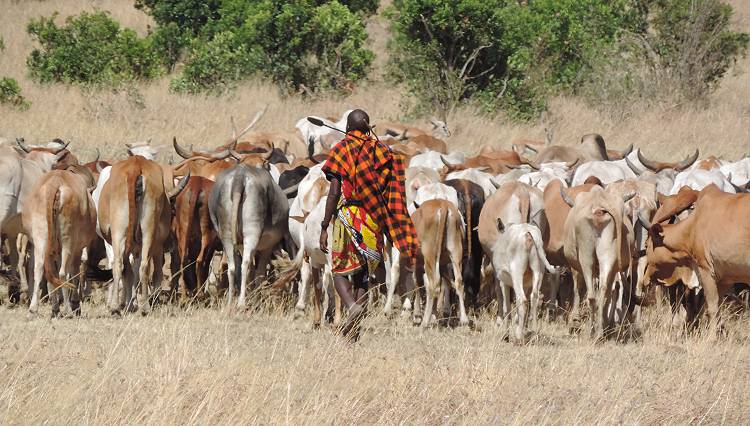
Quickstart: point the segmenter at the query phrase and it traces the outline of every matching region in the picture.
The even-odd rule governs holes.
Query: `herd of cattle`
[[[612,336],[621,326],[638,321],[641,309],[654,301],[654,289],[664,287],[675,312],[681,311],[687,325],[702,321],[716,329],[720,304],[741,283],[750,282],[750,226],[746,222],[750,209],[750,158],[730,162],[710,157],[698,161],[698,152],[676,163],[652,161],[632,145],[623,151],[608,149],[601,135],[587,134],[573,147],[533,141],[517,141],[509,151],[485,147],[473,158],[449,149],[441,138],[449,135],[445,124],[435,120],[431,132],[394,123],[378,123],[373,127],[380,140],[407,159],[406,195],[421,245],[421,255],[412,270],[393,247],[386,246],[385,311],[390,314],[396,299],[424,326],[456,309],[460,324],[469,324],[469,311],[497,299],[497,321],[515,339],[524,340],[527,322],[536,323],[542,304],[553,315],[564,312],[572,329],[580,327],[585,312],[594,338]],[[265,280],[298,292],[296,309],[305,311],[309,289],[313,289],[314,325],[321,325],[324,294],[330,287],[330,258],[317,247],[329,184],[320,169],[329,149],[342,138],[338,132],[300,120],[295,132],[272,133],[252,131],[262,112],[244,129],[224,144],[212,151],[195,151],[172,140],[179,164],[155,162],[159,148],[147,142],[126,144],[128,158],[118,161],[95,160],[83,165],[60,139],[34,147],[20,139],[0,145],[0,227],[4,267],[19,274],[9,290],[11,303],[29,303],[29,311],[36,314],[43,293],[51,300],[53,315],[59,314],[61,300],[66,314],[80,313],[80,301],[94,279],[107,282],[107,306],[112,313],[140,310],[148,313],[161,293],[173,291],[182,301],[207,299],[209,281],[225,289],[227,306],[245,308],[249,291]],[[292,255],[285,267],[274,268],[270,259],[283,251]],[[332,127],[343,128],[348,112],[339,120],[321,119]],[[170,259],[171,279],[164,278],[165,253]],[[341,320],[339,302],[334,322]],[[214,259],[221,252],[220,268]]]

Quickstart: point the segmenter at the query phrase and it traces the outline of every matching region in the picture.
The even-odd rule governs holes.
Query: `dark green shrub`
[[[30,103],[22,96],[20,87],[15,79],[3,77],[0,80],[0,104],[7,104],[23,110],[30,108]]]
[[[58,26],[55,22],[56,15],[31,20],[27,27],[27,31],[40,46],[33,50],[27,59],[27,65],[32,77],[42,82],[95,83],[115,84],[125,80],[149,79],[161,74],[163,61],[150,38],[139,38],[133,30],[123,28],[105,12],[85,13],[67,18],[64,26]]]
[[[362,18],[336,1],[322,3],[310,0],[281,1],[277,0],[224,0],[218,11],[220,18],[205,25],[200,36],[194,39],[188,53],[182,75],[172,83],[173,90],[193,92],[222,89],[236,81],[254,75],[271,79],[287,90],[299,90],[308,91],[323,88],[346,89],[365,75],[373,57],[373,53],[362,47],[367,37]]]

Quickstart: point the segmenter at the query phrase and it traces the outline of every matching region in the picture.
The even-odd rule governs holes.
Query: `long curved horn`
[[[190,171],[188,171],[188,173],[179,181],[177,186],[168,192],[167,195],[171,202],[171,200],[172,200],[184,189],[187,184],[189,180],[191,175]]]
[[[650,229],[652,225],[650,221],[644,216],[642,211],[639,210],[637,217],[638,217],[638,221],[646,230]]]
[[[96,156],[93,162],[98,162],[100,159],[100,151],[98,147],[94,150],[96,150]]]
[[[183,158],[186,159],[193,157],[192,147],[191,145],[190,151],[187,150],[180,146],[177,141],[176,136],[174,137],[173,138],[173,147],[176,153]]]
[[[56,155],[58,154],[67,149],[67,148],[70,144],[70,141],[67,141],[58,149],[52,152]]]
[[[17,144],[24,152],[29,153],[32,151],[32,148],[25,144],[25,142],[24,138],[16,138],[16,142]]]
[[[231,156],[232,155],[230,150],[228,149],[223,150],[223,151],[210,154],[209,158],[216,160],[223,160]]]
[[[443,155],[440,155],[441,162],[447,167],[450,169],[456,168],[454,167],[456,166],[448,162],[447,161],[444,157]]]
[[[634,145],[631,143],[626,149],[621,152],[621,154],[623,157],[624,158],[632,152]]]
[[[565,203],[571,207],[571,209],[574,205],[574,200],[571,199],[565,191],[562,185],[560,187],[560,194]]]
[[[299,183],[287,188],[282,190],[286,197],[287,196],[288,197],[298,190],[299,184]]]
[[[238,161],[240,161],[246,156],[238,152],[233,149],[229,149],[228,151],[230,152],[231,157],[235,158]]]
[[[565,164],[565,167],[570,170],[571,169],[573,168],[579,163],[580,159],[581,158],[576,158],[576,159],[572,161]]]
[[[268,162],[273,155],[274,153],[275,147],[273,143],[271,143],[270,149],[267,154],[260,155],[262,156],[260,157],[266,162]]]
[[[650,170],[655,172],[659,172],[661,169],[660,165],[656,162],[650,160],[645,157],[642,153],[642,149],[639,149],[637,155],[639,160],[644,166]]]
[[[635,192],[634,192],[626,194],[623,198],[623,202],[624,204],[628,202],[636,196],[638,194]]]
[[[630,160],[626,155],[624,159],[627,165],[633,172],[636,176],[640,176],[643,172],[638,169]]]
[[[675,165],[674,169],[677,171],[682,171],[686,169],[696,162],[698,158],[699,154],[699,150],[697,148],[694,153]]]
[[[539,164],[534,161],[530,160],[519,154],[519,158],[521,162],[527,165],[533,169],[537,171],[541,170],[540,169],[540,164]]]

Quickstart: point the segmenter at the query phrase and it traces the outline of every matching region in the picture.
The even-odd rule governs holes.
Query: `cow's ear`
[[[497,227],[498,231],[502,233],[505,229],[505,225],[503,223],[501,218],[497,218]]]

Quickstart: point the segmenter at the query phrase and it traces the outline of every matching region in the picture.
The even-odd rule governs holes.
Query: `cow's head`
[[[665,244],[665,230],[662,224],[656,223],[648,229],[649,235],[646,242],[646,248],[645,252],[646,260],[646,267],[641,278],[641,285],[646,288],[652,285],[660,285],[669,286],[681,281],[686,282],[692,272],[692,261],[689,255],[683,251],[677,250]]]

